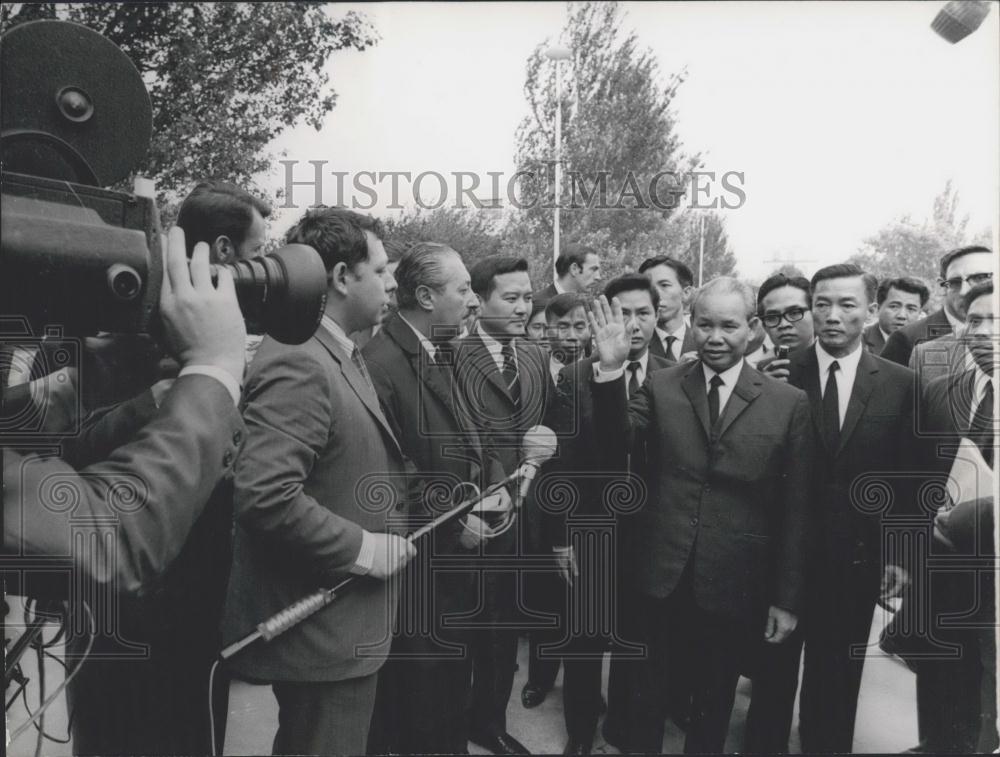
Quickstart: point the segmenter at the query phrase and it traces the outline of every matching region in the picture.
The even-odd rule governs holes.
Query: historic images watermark
[[[460,209],[554,209],[555,161],[544,162],[537,170],[521,170],[509,175],[499,171],[482,174],[469,171],[443,173],[435,171],[360,171],[354,173],[332,170],[326,160],[295,161],[282,159],[284,209],[328,205],[366,211],[379,207],[398,211],[408,204],[428,211],[441,208]],[[661,171],[654,174],[605,170],[590,172],[568,170],[563,174],[563,192],[557,207],[567,210],[672,210],[682,205],[696,209],[738,209],[746,203],[745,173],[740,171]]]

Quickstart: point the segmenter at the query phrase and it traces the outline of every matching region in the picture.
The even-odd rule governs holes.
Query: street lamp
[[[556,82],[556,112],[555,135],[555,189],[554,196],[555,202],[554,217],[553,258],[553,269],[555,278],[555,261],[559,258],[560,244],[560,204],[562,163],[561,148],[561,115],[562,107],[561,70],[560,61],[571,59],[572,53],[568,48],[556,46],[545,49],[544,56],[555,62]]]

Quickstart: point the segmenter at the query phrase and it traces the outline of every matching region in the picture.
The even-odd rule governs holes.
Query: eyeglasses
[[[763,325],[768,328],[774,328],[778,326],[783,317],[789,323],[794,323],[802,320],[807,311],[806,309],[799,307],[791,307],[780,313],[769,312],[762,316]]]
[[[973,286],[991,281],[993,277],[993,272],[990,272],[973,274],[964,278],[959,276],[940,281],[941,287],[951,291],[960,291],[964,283]]]

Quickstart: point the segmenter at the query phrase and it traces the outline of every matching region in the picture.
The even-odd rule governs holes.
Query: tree
[[[363,50],[376,43],[375,30],[364,17],[351,10],[334,19],[320,3],[91,3],[3,4],[0,31],[36,18],[56,18],[77,22],[98,31],[120,47],[138,68],[148,89],[153,109],[153,135],[148,157],[135,171],[155,179],[162,198],[175,199],[200,178],[213,177],[256,188],[254,178],[270,170],[275,158],[266,148],[281,132],[303,120],[318,129],[337,101],[323,66],[334,51],[345,49]]]
[[[701,224],[704,219],[704,248],[702,272],[702,282],[721,276],[736,276],[736,257],[729,245],[723,217],[716,213],[684,213],[681,217],[685,227],[686,246],[682,247],[676,256],[690,267],[695,276],[695,284],[698,285],[699,258],[701,250]]]
[[[562,138],[565,173],[561,188],[561,237],[584,243],[600,243],[612,266],[625,265],[643,249],[654,245],[656,238],[667,233],[665,225],[679,194],[683,192],[683,177],[700,159],[682,156],[671,103],[685,75],[673,74],[663,84],[654,54],[641,50],[635,32],[622,32],[623,15],[617,3],[584,3],[569,5],[569,18],[561,36],[572,52],[572,59],[563,63]],[[555,99],[555,63],[544,56],[548,41],[538,46],[528,59],[524,90],[530,113],[517,129],[517,168],[535,176],[525,194],[538,194],[549,201],[529,204],[515,215],[508,233],[540,267],[550,267],[553,226]],[[650,197],[650,185],[656,186],[656,197]]]
[[[907,215],[900,216],[863,241],[863,247],[849,260],[880,278],[905,275],[919,277],[930,283],[935,281],[939,274],[939,262],[942,255],[950,249],[971,244],[990,245],[991,230],[987,228],[974,235],[968,233],[969,216],[959,214],[959,197],[949,180],[940,194],[934,199],[930,217],[920,222]]]
[[[388,238],[397,239],[408,244],[425,241],[447,244],[461,254],[468,268],[488,256],[500,254],[502,247],[501,236],[497,229],[497,222],[488,211],[442,207],[428,212],[421,209],[406,211],[397,218],[388,218],[385,223]]]

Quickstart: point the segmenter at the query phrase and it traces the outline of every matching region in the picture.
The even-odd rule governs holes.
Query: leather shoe
[[[529,682],[524,685],[521,694],[521,698],[522,704],[525,708],[530,709],[538,706],[543,703],[547,696],[548,690],[544,689]]]
[[[592,745],[582,742],[571,740],[567,742],[567,743],[562,753],[564,755],[590,755],[592,751]]]
[[[504,732],[496,735],[488,734],[470,734],[469,740],[475,744],[497,755],[529,755],[531,754],[524,745],[508,733]]]
[[[605,722],[602,726],[602,735],[606,743],[614,747],[624,753],[626,750],[624,745],[625,741],[623,734],[621,734],[617,728],[609,728],[606,719]]]

